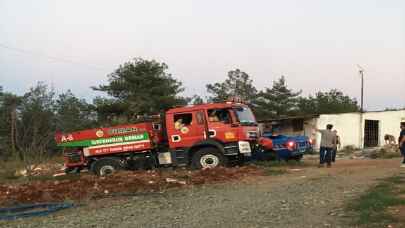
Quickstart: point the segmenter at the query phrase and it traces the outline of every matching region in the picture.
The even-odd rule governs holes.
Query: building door
[[[377,120],[365,120],[364,137],[364,146],[365,148],[370,147],[377,147],[379,144],[379,121]]]

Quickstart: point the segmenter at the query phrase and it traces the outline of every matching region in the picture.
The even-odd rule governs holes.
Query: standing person
[[[338,148],[342,147],[341,146],[340,137],[337,133],[338,133],[337,130],[332,131],[335,133],[336,139],[332,154],[332,162],[335,162],[336,158],[336,156]]]
[[[401,129],[400,136],[398,142],[399,144],[399,148],[401,153],[404,158],[403,159],[403,163],[402,161],[401,167],[405,168],[405,123],[403,123],[405,122],[401,123]]]
[[[320,152],[320,162],[319,167],[324,167],[325,162],[327,163],[327,167],[330,168],[331,166],[332,154],[334,147],[336,144],[336,134],[332,131],[333,125],[331,124],[327,124],[326,129],[319,129],[315,127],[317,126],[313,126],[317,132],[321,133]]]

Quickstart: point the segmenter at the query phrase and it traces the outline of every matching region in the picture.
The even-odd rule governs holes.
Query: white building
[[[315,140],[316,144],[316,148],[319,148],[320,136],[313,127],[314,125],[319,129],[325,129],[327,124],[332,124],[337,131],[341,139],[342,147],[347,146],[353,146],[357,148],[372,147],[376,147],[384,145],[384,137],[386,134],[394,136],[397,141],[400,131],[400,124],[405,121],[405,110],[399,110],[397,111],[380,111],[360,113],[329,114],[295,117],[282,118],[263,121],[261,122],[279,126],[278,127],[278,133],[292,135],[305,135]]]

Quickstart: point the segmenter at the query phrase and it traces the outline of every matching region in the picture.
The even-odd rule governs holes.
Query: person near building
[[[403,160],[401,166],[401,167],[405,168],[405,122],[402,122],[400,128],[401,126],[401,130],[398,142],[399,143],[399,147],[402,157],[403,155]]]
[[[320,160],[319,167],[324,167],[325,163],[326,163],[328,168],[331,167],[332,155],[334,147],[336,144],[336,134],[332,131],[333,127],[333,125],[331,124],[327,124],[326,129],[319,129],[315,126],[313,126],[314,129],[321,134],[320,149]]]
[[[341,146],[340,136],[336,133],[338,133],[337,130],[332,131],[335,133],[336,137],[336,139],[334,147],[332,153],[332,162],[335,162],[336,158],[337,151]]]

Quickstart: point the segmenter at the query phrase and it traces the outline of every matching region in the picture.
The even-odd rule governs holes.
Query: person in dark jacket
[[[334,147],[332,154],[332,162],[335,162],[336,158],[337,151],[341,146],[340,136],[338,135],[337,134],[337,130],[332,131],[335,133],[336,137],[336,139]]]
[[[401,123],[401,130],[398,142],[400,151],[402,156],[403,156],[403,160],[401,166],[401,167],[405,168],[405,123],[403,123],[405,122]]]

